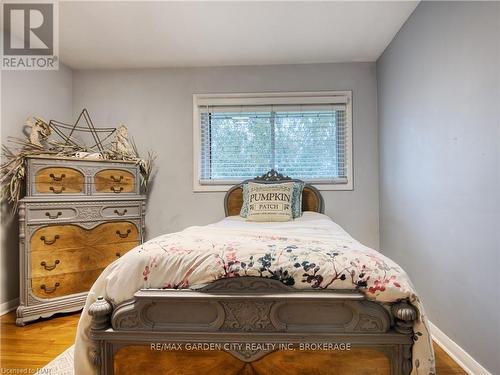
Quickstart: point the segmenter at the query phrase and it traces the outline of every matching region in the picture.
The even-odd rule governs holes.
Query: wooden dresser
[[[145,196],[141,195],[139,167],[134,163],[117,161],[43,158],[28,158],[26,168],[26,197],[20,201],[19,210],[20,234],[20,305],[17,310],[17,325],[61,312],[77,311],[83,307],[89,289],[106,266],[143,241],[145,222]]]

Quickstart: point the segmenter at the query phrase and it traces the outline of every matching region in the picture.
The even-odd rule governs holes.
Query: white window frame
[[[313,92],[283,92],[261,93],[241,93],[219,94],[193,94],[193,192],[210,192],[227,191],[235,184],[229,183],[200,184],[201,168],[201,145],[200,122],[200,106],[211,105],[256,105],[279,104],[319,104],[341,102],[346,104],[346,139],[347,183],[318,182],[305,180],[320,190],[326,191],[347,190],[353,190],[353,153],[352,120],[352,91],[317,91]],[[293,177],[301,178],[296,176],[289,176]]]

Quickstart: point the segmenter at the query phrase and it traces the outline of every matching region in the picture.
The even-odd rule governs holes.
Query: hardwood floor
[[[15,327],[15,313],[13,312],[0,317],[0,373],[35,373],[30,371],[41,368],[74,343],[76,328],[80,313],[63,315],[50,319],[29,324],[24,327]],[[439,346],[435,344],[437,375],[467,375]],[[22,369],[23,372],[8,372],[12,369]],[[358,375],[351,373],[347,375]]]
[[[43,367],[53,359],[74,343],[77,325],[80,314],[78,313],[58,316],[58,318],[48,319],[27,325],[23,327],[17,327],[15,324],[15,311],[5,315],[0,318],[0,373],[10,373],[2,370],[5,369],[38,369]],[[13,373],[25,373],[29,374],[35,372],[10,372]]]

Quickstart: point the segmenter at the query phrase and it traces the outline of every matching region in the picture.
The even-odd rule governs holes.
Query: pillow
[[[275,184],[261,184],[250,182],[248,184],[248,209],[247,220],[252,221],[264,221],[268,222],[275,221],[288,221],[292,219],[292,198],[294,182]]]
[[[303,182],[293,182],[292,203],[292,216],[294,219],[302,216],[302,194],[305,183]],[[240,216],[246,218],[248,214],[248,183],[242,184],[243,203],[240,212]]]
[[[243,201],[242,206],[240,212],[240,216],[246,218],[248,214],[248,183],[244,183],[242,186]]]
[[[294,219],[302,216],[302,194],[305,183],[303,182],[294,182],[292,196],[292,215]]]

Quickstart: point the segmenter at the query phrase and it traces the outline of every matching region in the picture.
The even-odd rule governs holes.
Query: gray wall
[[[1,144],[5,145],[8,136],[22,138],[24,125],[27,118],[34,115],[41,117],[48,121],[52,118],[71,121],[73,117],[72,104],[72,73],[70,69],[61,64],[59,71],[2,71],[1,96]],[[2,204],[1,226],[0,259],[1,290],[0,303],[15,299],[19,296],[18,255],[18,233],[17,216],[12,215],[9,208]]]
[[[500,194],[499,67],[499,41],[500,3],[422,2],[377,62],[380,163],[380,230],[382,251],[405,268],[421,294],[431,321],[493,374],[500,374],[498,350],[500,333],[499,294],[499,234],[500,230],[499,203]]]
[[[147,216],[148,237],[179,230],[191,225],[206,224],[223,218],[223,193],[192,193],[193,167],[192,126],[192,93],[334,90],[353,89],[354,163],[354,191],[325,192],[326,212],[358,239],[368,245],[378,249],[378,166],[375,63],[354,63],[349,64],[335,64],[205,68],[92,71],[74,71],[73,107],[76,113],[86,106],[97,125],[115,125],[121,122],[126,124],[143,154],[150,149],[157,153],[158,171],[150,197]]]

